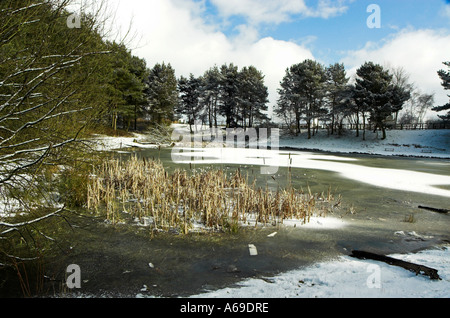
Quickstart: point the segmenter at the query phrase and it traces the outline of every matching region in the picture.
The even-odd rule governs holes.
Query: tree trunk
[[[359,113],[357,110],[356,115],[356,137],[359,137]]]
[[[188,116],[188,121],[191,135],[193,132],[192,125],[192,121],[190,116]]]
[[[365,123],[366,119],[365,121],[365,114],[363,111],[363,139],[365,142],[365,134],[366,130]]]
[[[212,116],[212,108],[211,101],[208,105],[208,115],[209,127],[211,128],[213,127]]]
[[[117,112],[114,112],[113,115],[113,124],[112,124],[114,132],[116,129],[117,131],[117,119],[118,115],[117,117]]]
[[[214,123],[216,129],[218,127],[217,120],[217,97],[214,101],[214,115],[213,113],[214,119]]]
[[[335,134],[334,133],[335,120],[335,116],[336,115],[332,114],[331,129],[331,135]]]
[[[307,123],[308,135],[308,139],[311,139],[311,119],[308,119]]]
[[[416,273],[416,275],[422,274],[428,276],[434,280],[441,280],[436,269],[431,268],[421,265],[411,263],[386,256],[368,252],[362,251],[353,250],[351,256],[360,259],[370,259],[384,262],[391,265],[399,266]]]
[[[134,116],[134,130],[137,131],[137,105],[135,105]]]

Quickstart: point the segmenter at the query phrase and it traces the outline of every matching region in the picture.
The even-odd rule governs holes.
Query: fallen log
[[[390,265],[399,266],[403,268],[416,273],[416,275],[423,274],[421,275],[429,276],[433,280],[441,280],[438,274],[438,270],[421,265],[408,262],[397,259],[383,255],[381,255],[364,251],[353,250],[351,256],[360,259],[368,259],[385,262]]]
[[[435,212],[440,213],[446,213],[450,212],[450,210],[445,209],[441,209],[435,208],[424,206],[417,206],[419,207],[417,208],[424,209]]]

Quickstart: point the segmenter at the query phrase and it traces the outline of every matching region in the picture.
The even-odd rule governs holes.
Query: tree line
[[[409,81],[409,76],[403,68],[389,69],[372,62],[367,62],[360,66],[353,81],[346,74],[345,66],[341,63],[332,64],[327,67],[314,60],[305,60],[286,69],[285,75],[280,83],[279,96],[273,112],[293,133],[300,134],[302,125],[306,127],[310,139],[320,125],[328,127],[330,134],[342,134],[344,122],[354,123],[357,137],[361,132],[365,140],[366,125],[382,132],[382,138],[386,139],[386,129],[396,124],[415,124],[422,123],[426,112],[431,109],[438,112],[448,109],[448,105],[434,107],[434,95],[422,92]],[[152,72],[165,75],[153,76],[146,83],[152,93],[151,97],[147,99],[147,115],[153,122],[172,121],[184,116],[192,129],[192,125],[196,120],[212,127],[217,127],[219,119],[224,120],[226,127],[251,127],[262,125],[273,124],[274,118],[268,117],[268,90],[264,83],[264,74],[253,66],[247,66],[240,69],[233,63],[210,67],[202,76],[197,77],[192,74],[176,79],[175,71],[169,66],[157,64]],[[441,70],[437,73],[443,81],[444,88],[448,90],[448,72]],[[449,120],[448,115],[438,115],[442,120]]]
[[[192,73],[187,77],[181,76],[177,79],[173,68],[170,64],[158,63],[152,68],[146,69],[143,61],[135,57],[130,57],[136,61],[131,68],[114,72],[115,77],[114,82],[117,92],[126,93],[121,99],[121,103],[115,103],[115,112],[113,112],[114,128],[117,128],[117,121],[121,128],[130,128],[130,119],[134,119],[136,129],[136,118],[144,118],[155,124],[167,124],[184,117],[191,127],[194,122],[198,120],[211,127],[217,127],[223,118],[227,127],[251,127],[269,120],[266,113],[268,109],[268,89],[264,84],[264,74],[253,66],[246,66],[240,69],[233,63],[210,67],[202,76],[195,77]],[[132,87],[137,89],[133,94]]]
[[[295,134],[300,134],[302,125],[306,125],[308,139],[312,137],[319,125],[327,126],[331,134],[342,133],[344,121],[355,123],[357,137],[361,124],[364,139],[366,124],[382,131],[382,139],[386,138],[386,128],[394,124],[413,124],[422,123],[426,112],[431,109],[438,112],[448,109],[447,105],[434,107],[434,95],[422,92],[409,81],[409,76],[403,68],[389,69],[372,62],[366,62],[357,71],[353,81],[347,76],[344,64],[336,63],[327,67],[314,60],[306,60],[287,68],[278,90],[279,97],[274,108],[275,115]],[[122,119],[122,128],[130,128],[130,124],[125,124],[126,120],[133,116],[136,125],[136,118],[143,117],[154,123],[169,123],[184,117],[189,124],[192,132],[192,124],[197,120],[211,127],[217,127],[219,122],[224,121],[226,127],[252,127],[260,125],[273,124],[274,118],[268,117],[268,90],[264,82],[264,74],[254,66],[246,66],[240,69],[234,63],[211,67],[202,75],[197,77],[192,74],[176,78],[175,71],[170,64],[158,63],[151,69],[140,72],[146,76],[141,77],[140,98],[122,105],[118,116]],[[444,88],[449,73],[441,70],[438,73],[442,80]],[[449,120],[448,115],[439,115],[442,120]],[[125,81],[122,87],[131,87],[130,82]]]
[[[85,132],[100,126],[108,126],[114,129],[137,129],[137,121],[142,118],[151,123],[168,124],[183,116],[191,126],[197,119],[212,127],[224,120],[227,127],[251,127],[272,123],[274,118],[268,118],[268,90],[264,82],[264,74],[253,65],[240,68],[232,63],[210,67],[200,76],[177,77],[172,66],[163,62],[149,67],[144,59],[134,56],[124,43],[107,40],[96,13],[81,12],[80,28],[69,28],[67,20],[71,13],[67,8],[71,0],[31,0],[23,1],[7,0],[0,3],[0,159],[17,172],[42,159],[43,152],[58,153],[51,158],[61,158],[64,152],[56,150],[75,140]],[[355,80],[351,82],[343,64],[336,63],[327,67],[313,60],[306,60],[288,68],[280,84],[278,101],[274,107],[274,114],[295,133],[300,133],[302,125],[306,125],[309,139],[313,136],[319,122],[329,128],[331,134],[341,132],[345,120],[357,123],[356,128],[369,122],[372,128],[381,130],[385,139],[386,129],[391,121],[406,123],[419,120],[434,103],[433,95],[422,93],[410,83],[406,73],[403,69],[390,70],[368,61],[357,70]],[[442,70],[438,72],[444,88],[448,89],[449,72]],[[443,111],[449,108],[448,104],[432,110]],[[448,114],[440,117],[445,120],[450,119]]]
[[[360,133],[361,124],[364,140],[367,123],[375,130],[379,128],[382,132],[382,138],[386,139],[386,128],[397,123],[406,124],[416,124],[423,121],[426,111],[430,109],[437,111],[448,110],[448,106],[434,107],[434,94],[423,93],[409,81],[409,77],[403,68],[389,69],[372,62],[366,62],[357,69],[354,80],[350,81],[343,64],[336,63],[327,67],[313,60],[307,60],[288,68],[284,77],[280,84],[278,103],[275,108],[275,112],[292,131],[297,134],[301,132],[301,123],[305,123],[309,139],[313,136],[319,122],[328,127],[330,133],[341,133],[344,121],[355,123],[357,137]],[[441,70],[438,73],[445,83],[445,76],[449,74]],[[439,116],[444,120],[448,120],[447,116]]]
[[[236,65],[232,64],[223,64],[220,68],[215,66],[207,70],[203,76],[197,77],[191,74],[188,79],[182,76],[178,82],[178,87],[180,95],[180,101],[176,109],[178,114],[185,115],[191,127],[195,120],[200,120],[211,127],[218,127],[218,117],[225,118],[226,127],[235,127],[240,126],[245,128],[252,127],[256,124],[260,124],[270,119],[265,112],[268,110],[268,90],[264,83],[264,76],[261,71],[257,70],[254,66],[243,67],[240,71]]]

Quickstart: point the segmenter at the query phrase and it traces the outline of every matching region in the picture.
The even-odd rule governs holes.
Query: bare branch
[[[4,222],[0,222],[0,226],[6,227],[10,229],[0,232],[0,235],[3,235],[14,230],[16,230],[21,227],[33,224],[57,215],[66,209],[63,207],[51,213],[45,215],[41,217],[37,218],[27,221],[13,224]]]
[[[10,171],[8,176],[0,180],[0,184],[1,184],[9,180],[21,170],[23,170],[32,166],[36,164],[45,158],[51,150],[52,146],[48,146],[46,150],[42,155],[32,162],[30,163],[25,164],[21,166],[17,166],[16,168],[11,171]]]

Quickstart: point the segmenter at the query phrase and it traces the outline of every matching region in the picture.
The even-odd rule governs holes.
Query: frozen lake
[[[200,169],[210,169],[219,168],[232,173],[238,168],[251,179],[254,178],[259,186],[275,190],[290,185],[314,192],[326,192],[329,188],[336,195],[342,195],[342,206],[338,211],[323,218],[314,218],[308,225],[300,225],[290,220],[281,226],[260,228],[256,230],[249,228],[233,234],[193,234],[186,237],[170,234],[158,234],[153,237],[147,228],[120,226],[116,229],[107,227],[101,222],[80,223],[81,230],[73,231],[77,245],[64,263],[80,264],[85,282],[80,291],[85,295],[106,296],[110,295],[151,297],[156,296],[186,296],[231,286],[248,278],[269,277],[347,255],[354,249],[390,254],[414,252],[450,241],[450,233],[448,229],[449,215],[418,209],[419,205],[449,209],[450,175],[450,161],[445,159],[401,158],[361,155],[347,155],[317,152],[289,151],[257,151],[250,149],[176,149],[174,158],[174,149],[140,149],[132,152],[141,157],[161,160],[169,173],[175,169],[186,169],[194,173]],[[121,152],[117,155],[126,159],[131,153]],[[257,255],[250,255],[249,246],[254,247]]]
[[[436,173],[431,173],[416,171],[414,165],[411,166],[412,160],[404,160],[402,168],[368,166],[367,162],[350,156],[341,155],[339,156],[319,153],[298,151],[277,151],[242,148],[175,148],[172,152],[172,158],[177,163],[204,165],[212,164],[217,165],[227,164],[260,166],[262,174],[276,175],[282,167],[318,170],[324,170],[337,173],[345,178],[375,186],[390,189],[450,197],[450,162],[445,160],[437,162],[429,161],[419,161],[431,165],[437,164],[442,169],[436,169]],[[401,166],[399,159],[394,166]],[[386,166],[390,161],[386,160]]]

